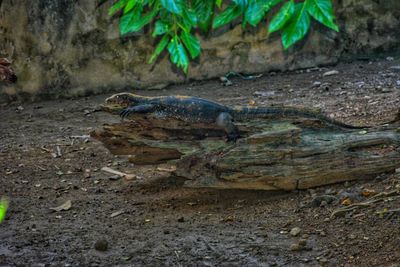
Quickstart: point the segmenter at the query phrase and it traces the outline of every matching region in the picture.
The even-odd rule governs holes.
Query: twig
[[[57,145],[56,149],[57,151],[57,156],[60,157],[62,156],[62,152],[61,151],[60,146]]]
[[[138,179],[139,177],[133,174],[129,174],[125,173],[112,169],[108,167],[103,167],[101,170],[105,172],[106,172],[117,175],[128,180]]]

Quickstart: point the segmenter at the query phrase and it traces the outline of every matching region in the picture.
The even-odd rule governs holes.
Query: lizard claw
[[[119,113],[119,114],[121,118],[125,118],[131,114],[132,112],[129,107],[124,109]]]

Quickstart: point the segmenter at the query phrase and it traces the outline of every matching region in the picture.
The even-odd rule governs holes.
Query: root
[[[331,218],[344,216],[347,212],[353,211],[359,209],[372,206],[376,203],[383,201],[395,196],[400,196],[400,190],[398,189],[388,192],[383,192],[376,195],[365,201],[359,203],[355,203],[351,205],[341,208],[334,210],[331,215]]]

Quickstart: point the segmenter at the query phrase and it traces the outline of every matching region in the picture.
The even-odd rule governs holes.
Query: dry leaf
[[[371,189],[364,189],[361,194],[362,194],[362,196],[366,197],[370,197],[375,195],[377,194],[375,190]]]
[[[352,200],[349,198],[347,198],[343,200],[341,204],[347,206],[351,205],[352,204]]]
[[[51,210],[56,211],[56,212],[69,210],[72,206],[72,202],[71,200],[67,200],[65,203],[57,207],[50,208]]]

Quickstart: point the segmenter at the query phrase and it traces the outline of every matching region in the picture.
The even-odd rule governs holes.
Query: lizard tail
[[[238,119],[261,118],[299,118],[304,117],[302,118],[316,119],[329,125],[336,126],[347,129],[358,129],[369,128],[366,126],[356,126],[347,124],[328,117],[319,111],[311,109],[304,108],[290,107],[281,107],[278,106],[274,107],[262,107],[258,108],[248,107],[234,108],[234,117]]]

